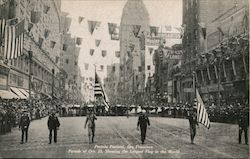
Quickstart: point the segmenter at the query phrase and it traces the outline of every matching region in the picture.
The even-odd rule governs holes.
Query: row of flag
[[[102,50],[101,53],[102,57],[106,57],[107,55],[107,51],[106,50]],[[120,56],[120,51],[115,51],[115,55],[118,59]],[[90,55],[93,56],[95,51],[94,49],[90,49],[89,52]]]

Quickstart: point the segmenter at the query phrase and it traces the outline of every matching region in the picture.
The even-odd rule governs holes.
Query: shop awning
[[[20,97],[20,99],[27,99],[27,97],[21,92],[20,92],[18,88],[14,87],[10,87],[10,88],[14,93]]]
[[[3,99],[13,99],[14,98],[18,99],[21,97],[19,97],[10,91],[4,90],[0,90],[0,97]]]
[[[28,99],[29,97],[29,93],[23,89],[19,88],[18,88],[20,92],[22,92]]]

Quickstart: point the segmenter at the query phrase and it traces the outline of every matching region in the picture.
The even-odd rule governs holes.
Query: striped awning
[[[14,87],[10,87],[11,91],[16,94],[16,95],[20,97],[20,99],[27,99],[27,96],[18,89],[19,88]]]

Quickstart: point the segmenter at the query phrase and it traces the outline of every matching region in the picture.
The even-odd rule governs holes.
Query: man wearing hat
[[[194,99],[194,103],[193,107],[191,106],[189,110],[189,114],[188,117],[190,125],[190,130],[191,144],[194,144],[194,140],[196,133],[196,124],[198,127],[197,116],[197,112],[196,114],[197,107],[196,109],[197,101],[198,100]]]
[[[51,144],[52,136],[52,132],[54,132],[54,141],[56,144],[57,140],[57,129],[59,128],[60,124],[60,123],[56,115],[55,116],[55,112],[52,112],[52,113],[49,117],[47,124],[49,131],[49,144]]]
[[[141,141],[143,145],[146,137],[147,124],[148,125],[150,126],[150,122],[147,115],[146,116],[146,111],[144,110],[143,109],[138,119],[137,126],[137,130],[139,130],[139,126],[140,126],[141,136]]]
[[[28,112],[25,110],[24,110],[20,119],[19,126],[19,131],[21,128],[22,132],[21,143],[22,145],[24,141],[24,133],[25,135],[25,140],[27,143],[28,137],[28,130],[30,123],[30,119],[28,115]]]
[[[95,130],[95,120],[97,120],[96,115],[95,117],[94,110],[92,109],[89,110],[90,112],[87,116],[84,128],[86,128],[87,123],[88,125],[88,129],[89,143],[94,142]]]

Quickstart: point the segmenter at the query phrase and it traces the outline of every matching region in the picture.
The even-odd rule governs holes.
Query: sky
[[[81,47],[79,58],[79,63],[81,70],[83,76],[93,76],[94,65],[106,65],[119,62],[119,58],[116,58],[114,52],[119,50],[119,41],[110,40],[110,36],[108,34],[108,29],[107,24],[108,22],[120,24],[121,17],[123,8],[127,0],[62,0],[62,11],[69,13],[69,17],[73,18],[71,26],[70,31],[73,37],[76,36],[83,38],[83,44]],[[182,23],[182,0],[143,0],[144,3],[148,11],[150,20],[150,25],[154,26],[158,26],[171,25],[173,29],[175,27],[180,27]],[[89,34],[87,20],[94,20],[101,21],[101,25],[99,30],[94,31],[93,35]],[[104,59],[100,54],[101,50],[111,50]],[[95,42],[96,39],[102,39],[100,46],[96,49]],[[89,49],[95,49],[95,52],[93,56],[89,56]],[[78,17],[80,16],[84,17],[83,23],[79,24],[78,21]],[[101,78],[106,77],[106,70],[100,73]],[[87,62],[89,65],[89,69],[85,70],[84,66]],[[175,42],[180,43],[180,40]]]

